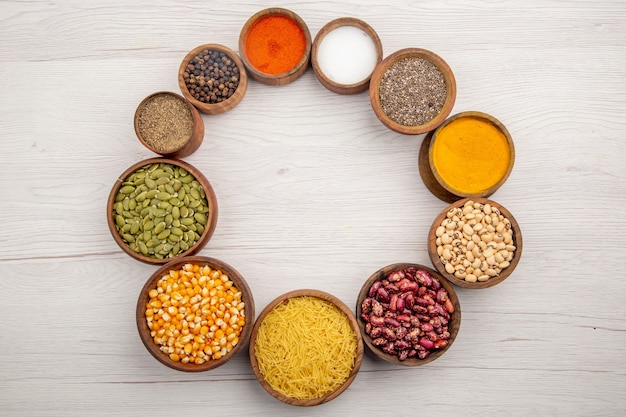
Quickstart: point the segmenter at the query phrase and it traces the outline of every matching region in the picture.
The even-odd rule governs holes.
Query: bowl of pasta
[[[253,371],[260,384],[270,395],[287,404],[298,406],[313,406],[328,402],[344,392],[354,380],[359,370],[363,355],[363,343],[356,319],[351,311],[341,300],[330,294],[319,290],[304,289],[288,292],[276,298],[266,306],[257,319],[252,329],[249,347],[249,354]]]

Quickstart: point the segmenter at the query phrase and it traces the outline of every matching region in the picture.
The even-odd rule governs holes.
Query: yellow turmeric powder
[[[499,128],[488,120],[480,117],[468,116],[462,116],[442,127],[436,132],[431,145],[430,154],[431,167],[451,192],[459,196],[479,195],[497,184],[507,176],[512,162],[512,149],[506,137]]]

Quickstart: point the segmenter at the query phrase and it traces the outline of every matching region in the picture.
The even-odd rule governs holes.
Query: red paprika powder
[[[304,54],[306,47],[306,38],[302,29],[292,18],[282,15],[268,15],[253,24],[245,40],[245,52],[251,65],[261,72],[268,74],[280,74],[288,71],[295,67]]]

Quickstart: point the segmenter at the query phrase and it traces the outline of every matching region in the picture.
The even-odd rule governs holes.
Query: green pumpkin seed
[[[146,195],[146,198],[150,200],[154,198],[159,191],[156,189],[152,189],[148,191]]]
[[[185,251],[187,251],[189,249],[189,245],[183,240],[182,239],[179,243],[180,250]]]
[[[140,203],[144,201],[147,197],[148,191],[143,191],[136,196],[135,200]]]
[[[198,235],[202,235],[203,234],[205,229],[204,225],[200,224],[197,224],[196,226]]]
[[[155,236],[148,241],[146,241],[146,244],[148,248],[155,248],[162,242]]]
[[[133,222],[130,229],[130,233],[133,235],[135,235],[139,232],[140,228],[140,224],[139,221],[134,221],[136,222]]]
[[[115,216],[115,222],[117,226],[121,228],[122,227],[125,225],[126,221],[124,217],[121,215],[119,214]]]
[[[168,241],[172,243],[177,243],[181,238],[182,237],[172,234],[170,234],[167,238]]]
[[[122,236],[125,241],[131,243],[135,242],[135,237],[129,233],[124,233]]]
[[[165,216],[164,221],[166,225],[167,226],[171,226],[171,225],[173,221],[173,216],[169,213]]]
[[[135,191],[135,187],[132,185],[125,185],[120,188],[119,193],[126,195],[130,194]]]
[[[196,212],[194,216],[194,217],[198,223],[202,224],[200,225],[205,225],[207,221],[207,216],[202,213]]]
[[[165,231],[166,226],[165,222],[161,222],[155,225],[154,229],[153,233],[160,234],[164,229]]]
[[[173,219],[176,220],[178,220],[180,217],[180,208],[177,206],[173,206],[171,214]]]
[[[162,240],[166,239],[170,234],[170,229],[165,229],[157,235],[158,238]]]
[[[151,190],[156,188],[157,186],[156,181],[149,177],[145,177],[144,182],[147,187]]]
[[[144,242],[140,241],[136,243],[137,244],[140,252],[144,255],[148,255],[149,251],[147,246]]]
[[[170,180],[169,176],[163,176],[155,180],[157,186],[163,186],[169,182]]]

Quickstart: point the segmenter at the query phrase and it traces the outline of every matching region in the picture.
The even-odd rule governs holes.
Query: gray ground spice
[[[173,152],[179,149],[187,142],[193,131],[193,116],[186,103],[178,97],[168,94],[160,94],[153,97],[144,104],[138,113],[137,127],[140,135],[147,144],[159,153],[164,153]]]
[[[381,79],[379,94],[382,110],[394,121],[405,126],[420,126],[432,120],[442,110],[446,95],[446,86],[444,76],[435,65],[428,61],[417,57],[408,57],[398,61],[390,66]]]

